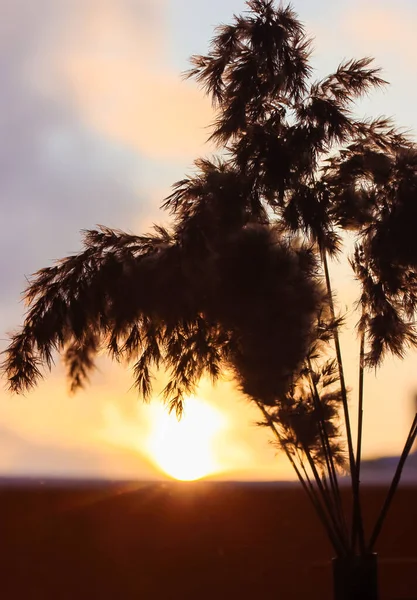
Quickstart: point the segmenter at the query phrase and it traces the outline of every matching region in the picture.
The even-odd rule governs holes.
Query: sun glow
[[[189,481],[198,479],[223,470],[221,464],[216,458],[216,439],[218,435],[225,427],[225,416],[208,403],[193,397],[186,400],[184,414],[179,422],[174,414],[169,414],[165,406],[155,404],[151,407],[153,411],[151,432],[148,439],[147,449],[152,460],[157,466],[169,476],[182,481]]]

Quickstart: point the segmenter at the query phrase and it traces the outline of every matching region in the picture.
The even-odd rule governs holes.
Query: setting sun
[[[159,405],[152,406],[152,426],[147,446],[152,461],[168,475],[176,479],[186,481],[198,479],[223,470],[220,464],[216,459],[215,445],[217,436],[225,426],[225,417],[215,408],[206,402],[195,398],[189,398],[186,404],[184,414],[179,422],[175,415],[168,413],[166,407]]]

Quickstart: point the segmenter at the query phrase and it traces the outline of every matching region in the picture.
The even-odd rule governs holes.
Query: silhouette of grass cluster
[[[52,364],[56,352],[62,352],[73,391],[84,384],[99,352],[133,363],[134,383],[145,400],[152,396],[152,369],[165,368],[170,377],[163,396],[179,415],[184,401],[206,372],[214,380],[231,371],[242,391],[259,407],[278,444],[287,455],[321,519],[338,556],[370,553],[379,531],[365,544],[359,492],[361,456],[364,368],[378,366],[388,352],[401,357],[408,347],[417,345],[415,314],[417,303],[417,243],[413,232],[417,216],[417,147],[386,118],[358,119],[352,108],[361,97],[386,84],[370,58],[344,61],[332,74],[318,81],[313,79],[310,41],[292,7],[275,6],[274,0],[250,0],[247,12],[217,29],[206,56],[194,56],[190,73],[211,98],[216,112],[211,137],[218,145],[221,158],[196,160],[194,174],[178,182],[162,205],[172,216],[170,229],[156,227],[151,235],[138,236],[105,228],[84,232],[84,250],[36,273],[25,292],[28,309],[22,329],[13,336],[3,365],[12,391],[21,392],[32,387]],[[339,333],[343,320],[337,313],[327,259],[343,253],[344,234],[349,230],[356,238],[356,249],[350,260],[361,289],[359,301],[359,403],[357,444],[354,449]],[[350,471],[353,501],[351,532],[340,499],[338,473],[341,468]],[[388,498],[388,506],[417,430],[414,422]]]
[[[325,294],[318,280],[316,259],[311,249],[282,240],[271,225],[248,224],[219,239],[209,239],[210,222],[197,264],[184,248],[182,237],[189,233],[181,228],[171,234],[159,228],[153,236],[140,237],[104,229],[86,232],[84,239],[85,251],[38,272],[29,287],[26,297],[30,305],[22,331],[15,336],[8,350],[7,365],[11,390],[18,391],[32,387],[41,375],[41,364],[52,365],[54,351],[63,351],[72,390],[82,386],[94,365],[94,357],[101,350],[108,351],[112,357],[134,361],[135,382],[144,398],[149,398],[152,390],[152,367],[165,366],[172,374],[164,393],[173,408],[181,413],[183,396],[191,393],[205,372],[215,380],[225,368],[233,370],[244,392],[271,406],[287,388],[290,378],[302,363],[313,334],[314,318]]]

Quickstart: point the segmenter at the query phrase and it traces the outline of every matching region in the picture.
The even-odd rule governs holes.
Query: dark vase
[[[334,590],[334,600],[378,600],[378,585],[377,554],[373,553],[362,556],[336,557],[332,560],[333,566]]]

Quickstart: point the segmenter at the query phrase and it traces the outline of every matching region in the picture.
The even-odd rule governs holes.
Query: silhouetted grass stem
[[[334,550],[338,556],[345,554],[344,547],[333,528],[328,515],[325,510],[309,477],[306,471],[304,464],[300,461],[306,477],[305,481],[291,454],[285,444],[282,443],[282,439],[271,417],[261,402],[255,400],[256,404],[262,413],[267,423],[283,449],[291,464],[302,486],[314,508],[327,533]]]
[[[407,438],[390,487],[385,501],[371,536],[368,547],[368,552],[372,552],[380,533],[389,509],[399,484],[405,462],[417,437],[417,413],[416,413]]]
[[[353,503],[352,528],[352,542],[354,538],[354,531],[363,529],[363,522],[362,518],[356,469],[356,465],[353,447],[352,431],[351,428],[349,410],[342,357],[338,329],[336,326],[333,333],[335,345],[336,357],[338,366],[344,416],[348,449],[350,472],[352,485]],[[324,270],[332,319],[335,320],[335,310],[326,251],[322,248],[321,253],[322,262]],[[354,547],[350,548],[354,553]]]
[[[361,460],[362,439],[363,431],[363,412],[364,390],[364,368],[365,346],[365,331],[362,329],[360,340],[359,365],[359,372],[358,423],[357,441],[356,462],[356,484],[358,492],[358,500],[360,504],[360,482]],[[365,545],[363,523],[361,518],[358,522],[358,528],[353,528],[353,534],[352,547],[355,548],[356,542],[357,535],[359,539],[359,547],[362,554],[365,552]]]
[[[335,513],[338,519],[344,535],[346,537],[347,532],[346,527],[337,475],[329,440],[323,416],[323,409],[315,380],[312,374],[313,371],[311,361],[312,360],[308,359],[308,366],[310,374],[310,386],[316,409],[319,420],[319,431],[327,468],[332,493],[330,497],[333,502],[335,509]]]

